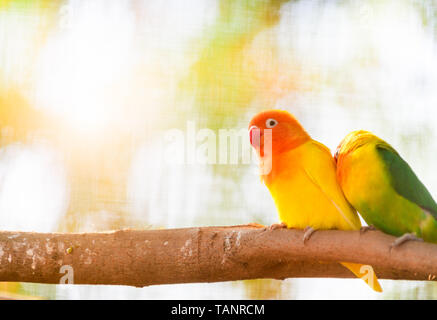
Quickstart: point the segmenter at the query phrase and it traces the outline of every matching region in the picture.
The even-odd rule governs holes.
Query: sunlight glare
[[[56,165],[57,159],[55,153],[45,146],[39,145],[24,147],[19,144],[13,144],[1,150],[0,157],[0,229],[14,231],[27,231],[50,232],[56,231],[61,215],[65,213],[67,202],[67,185],[65,173],[60,165]]]
[[[37,74],[36,97],[38,107],[47,109],[78,131],[95,132],[101,131],[118,118],[122,108],[118,103],[117,88],[121,80],[131,69],[134,58],[132,47],[133,43],[134,29],[132,13],[128,11],[128,6],[123,2],[109,2],[103,6],[97,2],[79,2],[70,2],[65,13],[64,26],[49,39],[39,58]]]

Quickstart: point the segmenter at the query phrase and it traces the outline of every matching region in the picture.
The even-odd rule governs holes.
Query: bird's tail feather
[[[378,279],[372,267],[373,266],[354,263],[341,262],[341,264],[355,274],[356,277],[360,278],[368,284],[374,291],[378,292],[382,292],[382,289],[378,281]]]

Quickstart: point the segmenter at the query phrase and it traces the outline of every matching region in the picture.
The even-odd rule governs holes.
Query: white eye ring
[[[266,126],[267,128],[271,128],[275,127],[278,123],[279,122],[274,119],[270,118],[266,120]]]

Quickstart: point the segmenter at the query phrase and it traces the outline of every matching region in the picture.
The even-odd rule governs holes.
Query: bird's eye
[[[271,128],[275,127],[278,123],[279,122],[274,119],[270,119],[272,118],[266,120],[266,126],[267,128]]]

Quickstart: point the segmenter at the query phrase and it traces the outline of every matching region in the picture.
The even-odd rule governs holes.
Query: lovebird
[[[335,154],[337,165],[337,174],[338,180],[347,199],[361,215],[367,224],[384,232],[399,237],[391,246],[397,246],[406,241],[420,238],[426,241],[437,243],[437,205],[428,190],[419,179],[408,164],[391,145],[369,132],[360,130],[349,133],[339,145]]]
[[[257,152],[260,159],[261,179],[268,188],[276,206],[282,226],[289,228],[305,229],[304,238],[304,244],[315,230],[323,229],[360,230],[361,223],[356,211],[347,201],[336,178],[336,169],[334,160],[330,151],[327,147],[311,138],[294,116],[284,110],[268,110],[258,114],[250,121],[249,128],[250,142]],[[364,275],[362,264],[344,262],[340,263],[361,278],[375,291],[383,292],[371,265],[366,267],[370,271]],[[273,228],[280,227],[273,224]]]

